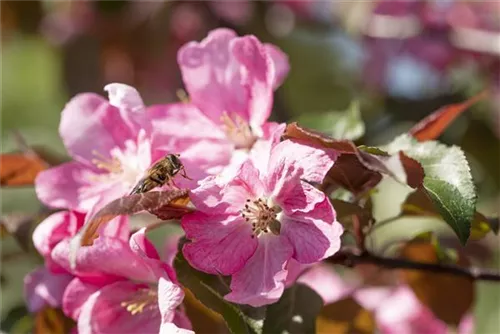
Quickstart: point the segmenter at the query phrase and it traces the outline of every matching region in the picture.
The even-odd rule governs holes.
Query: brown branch
[[[351,267],[361,264],[371,264],[390,269],[408,269],[426,271],[436,273],[449,274],[457,276],[467,277],[474,280],[492,281],[496,281],[500,282],[500,273],[490,270],[471,267],[467,268],[452,264],[441,264],[416,262],[404,259],[396,258],[390,258],[382,257],[365,252],[364,253],[356,254],[349,251],[340,251],[328,259],[329,262],[346,266]]]

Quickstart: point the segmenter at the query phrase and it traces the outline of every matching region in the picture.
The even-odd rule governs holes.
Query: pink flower
[[[77,321],[79,333],[102,333],[117,332],[158,333],[161,327],[171,328],[186,333],[191,332],[181,328],[189,328],[190,324],[180,307],[184,295],[182,289],[173,282],[173,269],[161,260],[154,247],[145,237],[145,229],[142,229],[132,235],[128,243],[119,238],[100,236],[93,245],[79,249],[76,260],[76,266],[72,273],[76,276],[67,287],[63,297],[63,311]],[[69,246],[62,241],[53,251],[53,257],[64,269],[71,270],[67,257]]]
[[[98,95],[89,93],[77,95],[67,104],[62,113],[59,131],[64,144],[73,161],[63,164],[40,173],[36,180],[36,191],[39,199],[50,207],[66,208],[87,213],[92,209],[96,210],[100,207],[115,199],[128,194],[136,183],[143,177],[146,170],[159,156],[154,156],[151,144],[151,124],[150,113],[146,113],[142,99],[134,88],[121,84],[110,84],[105,87],[109,94],[109,101]]]
[[[361,287],[356,283],[341,279],[329,265],[317,265],[305,272],[298,278],[297,282],[307,285],[317,292],[323,299],[325,304],[330,304],[347,297],[352,296],[364,308],[374,313],[377,327],[382,334],[417,334],[424,333],[443,334],[448,333],[448,326],[434,315],[426,306],[421,303],[408,286],[402,285],[395,287]],[[473,317],[468,314],[463,317],[458,330],[459,334],[468,334],[473,332]]]
[[[187,236],[192,242],[184,246],[183,251],[185,257],[195,268],[213,274],[232,275],[231,292],[224,297],[230,301],[258,306],[271,303],[279,299],[283,291],[287,272],[287,263],[292,258],[301,263],[314,263],[335,253],[339,248],[342,228],[336,220],[334,209],[326,195],[306,182],[321,182],[337,157],[336,152],[326,151],[288,140],[278,144],[273,148],[269,158],[261,157],[267,164],[265,171],[259,171],[250,160],[246,162],[239,169],[235,178],[223,186],[216,182],[206,182],[192,192],[191,199],[199,211],[183,217],[182,224]]]
[[[72,276],[64,273],[60,274],[54,274],[45,267],[41,267],[26,275],[24,279],[24,294],[28,310],[31,312],[38,312],[46,306],[55,307],[60,307],[62,302],[62,298],[66,287],[72,279]]]
[[[153,125],[156,140],[163,144],[167,143],[183,153],[183,161],[199,168],[195,171],[190,171],[196,178],[218,174],[222,168],[229,165],[233,166],[233,171],[256,150],[270,150],[272,143],[276,143],[284,127],[267,121],[272,110],[274,89],[280,85],[289,69],[286,55],[275,46],[263,44],[254,36],[237,37],[234,31],[226,29],[215,29],[201,42],[189,42],[178,51],[178,61],[186,88],[191,102],[175,104],[154,106],[150,109],[154,118]],[[161,148],[161,143],[155,146]]]

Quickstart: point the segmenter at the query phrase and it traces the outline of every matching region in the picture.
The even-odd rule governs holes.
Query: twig
[[[382,257],[365,252],[364,253],[356,254],[349,251],[340,251],[328,259],[329,262],[346,266],[351,267],[361,264],[372,264],[389,269],[408,269],[419,270],[465,277],[475,280],[492,281],[500,281],[500,273],[490,270],[471,267],[467,268],[456,265],[450,264],[422,263],[398,258],[390,258]]]

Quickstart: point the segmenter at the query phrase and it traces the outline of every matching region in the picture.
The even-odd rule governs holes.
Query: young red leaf
[[[445,106],[439,109],[426,117],[414,126],[409,132],[413,137],[420,141],[432,140],[438,138],[445,130],[461,113],[480,100],[484,98],[488,93],[483,92],[469,99],[464,102]]]
[[[126,196],[112,201],[96,213],[84,226],[80,231],[77,236],[82,246],[91,245],[96,238],[99,227],[120,215],[131,215],[143,211],[147,211],[153,214],[158,214],[160,219],[168,219],[179,218],[192,210],[188,205],[189,201],[188,194],[188,190],[182,188],[181,190],[157,191]]]
[[[8,153],[0,155],[0,163],[1,167],[0,172],[0,180],[1,186],[26,186],[33,185],[35,179],[38,173],[48,168],[48,164],[36,155],[30,152],[24,153]]]

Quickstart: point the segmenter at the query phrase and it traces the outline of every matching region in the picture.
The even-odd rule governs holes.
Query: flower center
[[[241,211],[242,217],[248,222],[252,224],[252,238],[260,236],[263,233],[268,233],[270,232],[276,235],[280,234],[281,225],[277,217],[278,213],[282,210],[277,206],[266,203],[266,201],[261,198],[254,200],[247,199],[245,206]]]
[[[122,171],[122,166],[120,160],[116,157],[112,157],[111,159],[107,158],[103,155],[93,149],[92,154],[97,157],[91,160],[93,161],[91,161],[97,168],[105,170],[109,172],[110,173],[121,173]]]
[[[153,308],[157,307],[157,293],[149,288],[144,288],[139,290],[138,290],[136,294],[132,300],[121,302],[120,305],[133,315],[141,313],[147,308]]]
[[[250,149],[253,145],[257,139],[252,132],[251,128],[247,122],[243,118],[237,114],[233,113],[231,118],[225,111],[221,117],[222,126],[229,140],[233,142],[237,150],[238,149]]]

